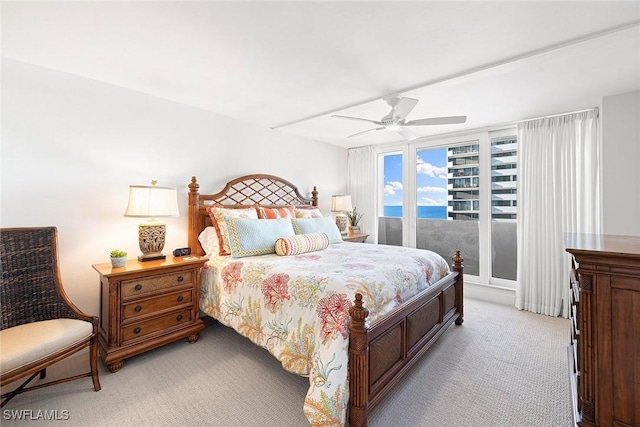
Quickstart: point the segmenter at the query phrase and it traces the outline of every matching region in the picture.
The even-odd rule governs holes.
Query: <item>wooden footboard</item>
[[[368,310],[363,306],[362,295],[358,293],[350,313],[352,319],[350,327],[349,346],[349,422],[352,427],[366,426],[368,414],[391,390],[446,329],[454,322],[460,326],[463,321],[463,260],[458,249],[453,258],[453,272],[404,304],[371,324],[367,325]]]

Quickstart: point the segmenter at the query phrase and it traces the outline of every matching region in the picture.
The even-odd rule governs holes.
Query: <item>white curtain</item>
[[[377,221],[375,209],[376,185],[375,186],[376,166],[376,158],[373,146],[367,146],[348,150],[347,169],[347,194],[351,194],[353,206],[364,215],[359,224],[363,233],[370,234],[368,241],[373,242],[377,242]]]
[[[518,124],[518,190],[517,194],[518,236],[518,270],[516,290],[516,305],[518,309],[554,316],[568,317],[569,307],[568,299],[569,293],[570,256],[565,252],[564,232],[600,233],[601,227],[600,141],[599,134],[598,109],[523,122]]]

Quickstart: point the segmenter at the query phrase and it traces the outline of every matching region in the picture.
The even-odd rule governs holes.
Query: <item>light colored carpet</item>
[[[22,394],[3,408],[1,422],[3,426],[162,426],[308,426],[301,408],[309,380],[286,372],[272,356],[232,330],[214,322],[203,331],[197,344],[189,344],[183,340],[126,360],[122,369],[113,375],[101,364],[101,392],[94,392],[89,378]],[[413,426],[571,426],[571,421],[566,354],[569,337],[569,320],[521,312],[512,307],[468,299],[465,303],[465,323],[461,326],[452,326],[387,399],[376,408],[370,418],[370,427]],[[49,379],[85,366],[87,356],[79,356],[49,369]],[[36,418],[45,410],[67,420],[45,421]],[[28,420],[15,420],[20,412]]]

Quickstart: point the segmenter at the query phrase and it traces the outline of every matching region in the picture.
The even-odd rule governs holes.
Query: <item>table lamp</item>
[[[179,212],[177,200],[177,190],[173,187],[158,187],[157,183],[154,179],[151,186],[133,185],[129,186],[129,198],[127,207],[124,216],[129,217],[149,218],[148,222],[139,224],[139,247],[143,254],[137,257],[140,262],[163,259],[167,257],[161,253],[165,243],[166,227],[164,223],[157,221],[157,217],[175,217],[179,216]]]
[[[351,195],[332,195],[332,212],[337,212],[336,217],[336,224],[342,235],[346,234],[347,222],[347,216],[343,213],[346,211],[352,211]]]

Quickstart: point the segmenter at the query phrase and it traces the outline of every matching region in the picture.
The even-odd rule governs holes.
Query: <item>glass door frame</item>
[[[479,166],[480,170],[479,185],[479,213],[478,217],[479,227],[479,275],[471,275],[465,272],[465,280],[467,276],[472,282],[489,283],[489,275],[486,265],[489,260],[490,248],[489,230],[487,216],[482,214],[490,203],[484,196],[490,189],[490,180],[483,179],[482,172],[487,166],[490,170],[490,152],[487,148],[488,139],[487,132],[474,132],[419,140],[409,144],[411,157],[408,161],[409,177],[410,175],[411,199],[407,209],[411,214],[408,222],[409,244],[414,249],[417,245],[417,178],[417,159],[418,151],[444,148],[471,143],[479,143]]]
[[[404,246],[415,248],[417,244],[417,154],[419,150],[443,148],[454,145],[463,145],[472,141],[479,143],[479,166],[480,170],[479,189],[479,205],[480,212],[478,220],[479,224],[479,276],[465,274],[465,279],[469,277],[469,282],[503,289],[514,290],[516,281],[492,277],[491,238],[491,139],[509,136],[517,136],[517,130],[514,125],[510,125],[453,134],[421,138],[415,141],[379,146],[376,151],[377,158],[376,179],[378,186],[376,218],[384,211],[384,181],[382,163],[382,156],[388,154],[402,154],[403,164],[403,189],[402,240]]]

